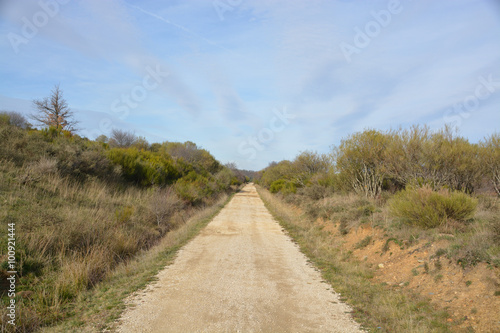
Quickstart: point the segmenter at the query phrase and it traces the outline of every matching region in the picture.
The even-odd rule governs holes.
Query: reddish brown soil
[[[346,251],[352,251],[355,257],[372,265],[375,269],[374,283],[386,283],[389,288],[410,289],[430,299],[431,303],[438,309],[446,309],[451,316],[448,320],[454,323],[458,331],[472,329],[476,332],[500,332],[500,296],[495,296],[495,291],[500,290],[500,269],[484,263],[464,269],[444,256],[438,259],[434,255],[438,249],[447,247],[446,241],[430,244],[419,244],[402,248],[391,240],[388,251],[384,252],[383,248],[388,238],[384,234],[383,230],[366,226],[362,226],[355,230],[350,231],[346,236],[341,236],[336,227],[329,223],[317,222],[322,224],[326,229],[332,232],[332,237],[343,237],[343,246]],[[371,244],[356,250],[356,245],[367,236],[372,236]]]

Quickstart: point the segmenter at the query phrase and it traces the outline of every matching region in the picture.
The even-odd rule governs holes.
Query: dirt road
[[[174,263],[159,273],[158,281],[147,287],[145,291],[134,297],[130,302],[133,306],[126,310],[119,322],[118,332],[360,332],[359,325],[349,317],[349,307],[339,301],[338,296],[330,291],[328,285],[322,282],[320,274],[308,263],[306,258],[272,217],[257,194],[254,186],[249,184],[231,200],[228,204],[200,234],[180,251]]]

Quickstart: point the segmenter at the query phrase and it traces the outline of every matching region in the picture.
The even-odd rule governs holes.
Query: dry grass
[[[79,301],[81,295],[92,290],[119,266],[130,261],[135,256],[159,243],[170,230],[177,228],[182,234],[182,227],[191,216],[198,214],[198,210],[182,203],[168,190],[143,189],[118,183],[107,183],[98,179],[89,179],[84,182],[62,176],[53,170],[53,161],[44,157],[35,161],[22,168],[6,161],[0,162],[0,219],[3,224],[16,223],[16,256],[18,276],[17,291],[19,295],[29,291],[30,297],[17,297],[19,316],[16,320],[21,332],[31,332],[42,326],[50,325],[72,315],[72,306]],[[6,272],[5,256],[7,227],[0,229],[0,276]],[[5,305],[8,299],[2,290],[0,327],[5,327]]]
[[[354,309],[354,317],[367,328],[379,332],[449,332],[449,327],[446,323],[447,314],[443,312],[437,312],[432,308],[427,300],[415,294],[397,291],[381,285],[372,283],[373,271],[367,265],[352,258],[349,254],[341,250],[342,237],[333,237],[329,232],[318,226],[307,214],[300,216],[294,213],[290,206],[268,192],[259,187],[258,191],[266,206],[294,240],[298,243],[302,250],[321,271],[324,277],[344,298]],[[372,208],[364,209],[373,206],[373,202],[349,196],[348,197],[324,199],[323,206],[328,200],[328,205],[333,208],[334,212],[330,218],[334,220],[341,214],[346,219],[357,216],[358,224]],[[374,211],[373,215],[382,213]]]
[[[143,288],[156,278],[157,273],[167,265],[172,262],[178,250],[191,239],[198,234],[201,229],[207,225],[232,197],[223,194],[214,205],[204,208],[198,208],[187,221],[167,234],[157,245],[146,251],[142,251],[129,261],[119,264],[106,278],[94,288],[79,294],[75,304],[70,306],[72,312],[79,314],[52,327],[45,327],[42,332],[93,332],[111,329],[117,325],[115,321],[125,308],[125,301],[126,297]]]
[[[150,210],[154,216],[155,219],[158,226],[161,226],[167,224],[167,227],[170,228],[174,227],[172,219],[171,219],[174,214],[182,208],[182,202],[177,195],[172,187],[164,188],[155,189],[150,202]]]

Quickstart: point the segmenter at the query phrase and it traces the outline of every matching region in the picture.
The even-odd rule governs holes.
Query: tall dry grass
[[[206,207],[197,207],[192,213],[191,217],[177,227],[166,234],[156,245],[149,249],[140,251],[137,255],[125,262],[118,264],[116,268],[108,274],[106,278],[94,288],[80,293],[75,303],[71,306],[71,311],[78,314],[74,318],[60,322],[53,326],[43,328],[41,332],[54,333],[79,332],[112,331],[116,324],[116,320],[125,308],[125,297],[145,287],[150,281],[154,280],[157,273],[167,265],[172,262],[177,251],[191,239],[196,236],[229,201],[231,197],[223,194],[214,204]]]
[[[102,281],[119,265],[157,244],[170,231],[183,225],[199,209],[183,203],[172,190],[164,189],[148,189],[90,178],[83,183],[74,178],[60,175],[54,168],[53,160],[43,157],[22,167],[7,161],[0,162],[0,219],[5,227],[7,223],[16,223],[16,254],[18,277],[17,290],[18,294],[17,301],[19,313],[17,331],[28,332],[35,331],[41,326],[51,325],[69,315],[68,304],[74,303],[81,294],[93,288]],[[6,271],[6,227],[0,230],[0,257],[2,276]],[[8,299],[3,292],[0,316],[0,326],[4,332],[12,331],[12,327],[6,326],[5,305]],[[207,205],[214,202],[215,198],[205,198]]]

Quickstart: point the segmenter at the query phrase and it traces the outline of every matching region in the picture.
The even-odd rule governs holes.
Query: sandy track
[[[350,308],[339,301],[338,296],[330,291],[328,285],[322,282],[320,274],[308,263],[307,259],[273,219],[256,192],[255,187],[250,183],[239,193],[228,204],[200,234],[180,251],[173,264],[165,268],[158,276],[159,280],[131,299],[132,307],[126,310],[119,322],[118,332],[360,332],[359,326],[349,317]]]

